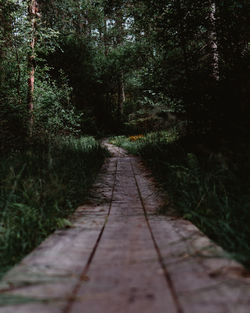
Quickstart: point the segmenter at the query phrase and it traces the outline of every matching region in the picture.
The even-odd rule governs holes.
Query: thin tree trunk
[[[108,18],[104,17],[104,29],[103,38],[104,52],[105,56],[108,56],[109,49],[108,46],[108,30],[107,23],[107,19]]]
[[[34,100],[35,78],[35,50],[37,38],[36,39],[37,21],[37,12],[38,14],[37,1],[35,0],[30,0],[30,2],[28,10],[29,18],[31,22],[31,28],[32,32],[31,34],[30,51],[28,55],[28,67],[29,71],[28,86],[28,95],[27,99],[29,114],[29,134],[31,137],[33,133],[34,119]]]
[[[189,71],[188,60],[187,45],[185,36],[184,31],[185,30],[184,23],[183,19],[184,17],[182,13],[181,1],[179,0],[177,0],[177,9],[179,21],[179,37],[180,47],[182,51],[184,64],[184,68],[186,79],[189,80]]]
[[[210,10],[210,18],[211,30],[209,34],[209,43],[210,47],[212,64],[211,63],[212,71],[212,76],[213,76],[215,80],[219,80],[219,57],[217,40],[216,27],[216,15],[215,17],[216,11],[216,5],[214,1],[211,1]]]
[[[17,67],[17,83],[16,87],[17,89],[18,101],[20,105],[22,101],[21,100],[20,83],[21,85],[21,69],[20,60],[19,56],[18,49],[15,43],[14,44],[16,57]]]
[[[0,11],[0,15],[1,35],[0,41],[3,41],[1,42],[0,51],[0,86],[1,88],[3,84],[4,86],[5,78],[5,70],[3,64],[5,59],[6,59],[7,52],[10,48],[11,46],[12,26],[11,28],[12,22],[12,21],[11,17],[7,15],[3,6],[3,10],[1,7]]]
[[[83,9],[81,5],[81,3],[79,0],[77,3],[77,10],[76,14],[77,14],[76,28],[76,33],[79,37],[83,34],[85,25],[84,24],[84,19],[85,19],[83,15]]]
[[[122,69],[121,69],[118,74],[118,113],[119,119],[121,119],[123,114],[123,108],[125,100],[125,96],[124,79],[124,74]],[[117,33],[116,40],[116,44],[117,46],[122,45],[124,39],[123,36],[124,31],[123,26],[123,14],[122,10],[118,10],[116,17],[116,29]]]
[[[124,75],[122,70],[119,75],[118,84],[118,108],[119,116],[120,118],[123,114],[123,109],[124,103],[126,99],[125,95],[124,80]]]
[[[5,55],[4,54],[3,48],[2,50],[0,46],[0,88],[1,88],[4,81],[4,69],[2,63]]]

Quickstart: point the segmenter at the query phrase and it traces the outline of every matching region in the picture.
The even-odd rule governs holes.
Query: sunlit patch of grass
[[[20,151],[11,155],[1,157],[0,174],[1,179],[0,194],[0,273],[4,273],[8,268],[16,263],[42,241],[49,234],[58,228],[70,227],[70,223],[67,218],[74,210],[78,205],[82,204],[89,188],[96,176],[103,161],[105,156],[105,152],[94,138],[90,137],[84,137],[79,139],[71,138],[64,139],[58,138],[52,142],[44,144],[38,143],[32,145],[24,151]]]

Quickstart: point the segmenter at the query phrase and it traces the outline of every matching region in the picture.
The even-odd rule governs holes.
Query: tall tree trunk
[[[104,52],[105,56],[108,56],[109,49],[108,44],[108,29],[107,22],[108,24],[107,17],[104,17],[104,29],[103,38]]]
[[[5,80],[5,70],[3,64],[6,57],[8,51],[11,47],[12,31],[12,19],[7,9],[8,5],[9,4],[0,4],[3,7],[0,7],[0,35],[0,44],[1,42],[0,51],[0,86],[1,88],[4,84]]]
[[[21,67],[19,55],[18,48],[15,42],[15,37],[14,39],[14,45],[16,58],[17,66],[17,78],[16,87],[17,91],[18,99],[19,104],[21,104],[22,100],[21,102],[21,93],[20,89],[21,83]]]
[[[30,0],[29,6],[28,9],[28,13],[29,19],[31,23],[31,35],[30,50],[28,54],[28,68],[29,72],[28,85],[28,94],[27,99],[29,114],[29,120],[28,124],[29,130],[29,134],[31,137],[33,133],[34,117],[34,100],[35,78],[35,50],[37,38],[36,36],[37,26],[37,18],[38,10],[37,1],[35,0]]]
[[[118,74],[118,113],[119,119],[121,119],[123,114],[123,108],[125,100],[125,96],[124,79],[124,73],[122,69],[121,68]],[[118,46],[122,45],[124,38],[123,18],[123,13],[121,9],[118,9],[117,13],[116,14],[116,33],[117,31],[116,40],[116,45]]]
[[[125,96],[124,79],[124,74],[122,70],[119,74],[118,83],[118,107],[119,117],[121,118],[123,114],[123,109],[124,103],[126,99]]]
[[[180,47],[182,51],[184,68],[186,79],[188,82],[189,78],[189,71],[188,60],[187,45],[185,35],[184,16],[184,15],[182,12],[181,0],[177,0],[177,10],[179,22],[179,41]]]
[[[78,1],[76,5],[77,7],[76,13],[77,17],[77,21],[75,27],[76,25],[76,34],[80,37],[82,35],[84,27],[84,18],[82,14],[83,11],[82,8],[80,1]]]
[[[5,55],[3,48],[4,47],[0,47],[0,87],[1,89],[4,81],[4,70],[3,63],[2,65]]]
[[[211,30],[209,33],[209,43],[211,54],[211,61],[212,75],[215,80],[219,80],[219,60],[218,45],[217,41],[216,24],[216,3],[212,0],[210,6],[210,20]]]

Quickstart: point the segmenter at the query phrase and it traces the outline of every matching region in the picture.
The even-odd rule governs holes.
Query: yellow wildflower
[[[145,137],[141,134],[140,135],[130,136],[129,139],[131,141],[136,141]]]

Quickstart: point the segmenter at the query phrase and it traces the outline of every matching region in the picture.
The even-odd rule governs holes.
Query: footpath
[[[144,168],[139,158],[128,155],[121,149],[105,143],[112,155],[106,162],[92,190],[89,201],[77,209],[71,220],[72,227],[55,232],[19,264],[6,274],[0,284],[0,313],[250,313],[250,275],[240,264],[228,258],[226,253],[207,238],[191,223],[172,215],[162,216],[158,214],[159,208],[163,205],[164,197],[156,187],[149,171]]]

